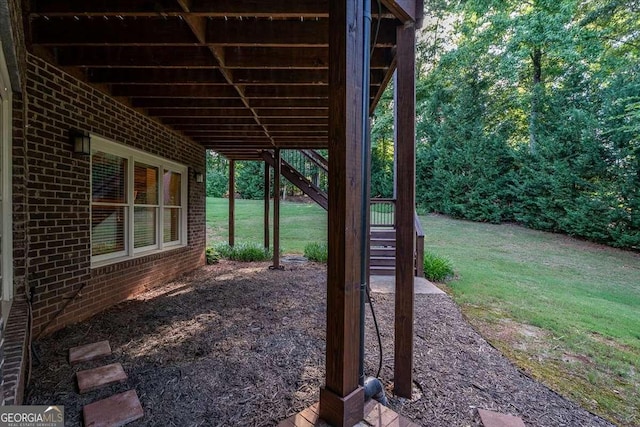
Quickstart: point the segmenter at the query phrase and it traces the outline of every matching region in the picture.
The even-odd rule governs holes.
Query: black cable
[[[383,362],[383,352],[382,347],[381,336],[375,312],[368,287],[366,289],[366,293],[368,300],[375,328],[378,341],[379,353],[379,360],[378,369],[375,377],[379,379]]]

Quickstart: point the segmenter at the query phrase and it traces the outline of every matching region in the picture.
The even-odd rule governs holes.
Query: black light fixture
[[[195,178],[197,183],[203,183],[204,181],[204,177],[203,173],[196,171],[195,174]]]
[[[73,146],[73,152],[77,154],[90,155],[91,153],[90,135],[89,132],[78,130],[73,128],[70,132],[70,139]]]

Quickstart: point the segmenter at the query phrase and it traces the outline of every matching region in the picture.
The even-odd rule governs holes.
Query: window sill
[[[138,253],[131,255],[116,257],[111,259],[103,260],[91,263],[91,269],[95,269],[115,264],[133,260],[149,256],[168,253],[174,250],[184,248],[188,246],[185,244],[173,244],[175,245],[168,246],[162,249],[151,250]]]

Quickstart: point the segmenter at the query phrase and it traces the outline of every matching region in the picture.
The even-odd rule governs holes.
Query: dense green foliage
[[[218,263],[221,257],[217,250],[215,248],[211,247],[207,247],[205,252],[206,262],[207,265],[210,265]]]
[[[454,2],[444,0],[427,3],[429,17],[419,47],[420,71],[417,84],[417,198],[422,208],[456,217],[489,222],[515,221],[532,228],[561,232],[620,247],[640,248],[640,66],[640,5],[630,0],[536,0],[532,2],[485,0]],[[374,148],[384,144],[391,134],[392,110],[388,96],[380,104],[374,122]]]
[[[429,251],[425,251],[423,263],[425,277],[429,280],[442,283],[453,277],[454,273],[453,267],[451,261],[446,258]]]
[[[304,255],[308,260],[316,262],[326,263],[328,259],[328,248],[327,243],[324,242],[320,243],[316,242],[312,242],[305,245],[304,250]]]
[[[256,261],[265,261],[271,259],[272,253],[261,245],[257,243],[247,242],[249,243],[238,243],[233,246],[226,244],[219,244],[214,247],[215,251],[219,253],[221,257],[235,261],[249,262]]]

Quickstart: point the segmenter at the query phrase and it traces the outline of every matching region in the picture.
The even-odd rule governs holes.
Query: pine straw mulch
[[[87,321],[64,329],[36,343],[41,363],[34,367],[26,398],[28,404],[63,404],[68,426],[81,425],[81,406],[118,392],[136,389],[146,415],[131,426],[270,426],[317,401],[324,374],[325,268],[314,264],[288,264],[286,271],[268,271],[266,263],[225,263],[205,267],[168,284],[154,288]],[[451,299],[445,295],[416,295],[415,396],[413,401],[391,398],[391,407],[424,426],[476,426],[475,408],[485,408],[521,416],[528,426],[607,426],[611,425],[524,375],[468,325]],[[78,395],[74,374],[79,370],[120,361],[129,377],[127,382],[83,395]],[[393,295],[374,294],[374,305],[380,321],[384,351],[382,378],[390,390],[393,370]],[[67,362],[68,348],[102,340],[109,340],[114,354],[105,360],[72,367]],[[377,345],[368,309],[367,372],[373,374],[377,366]]]

